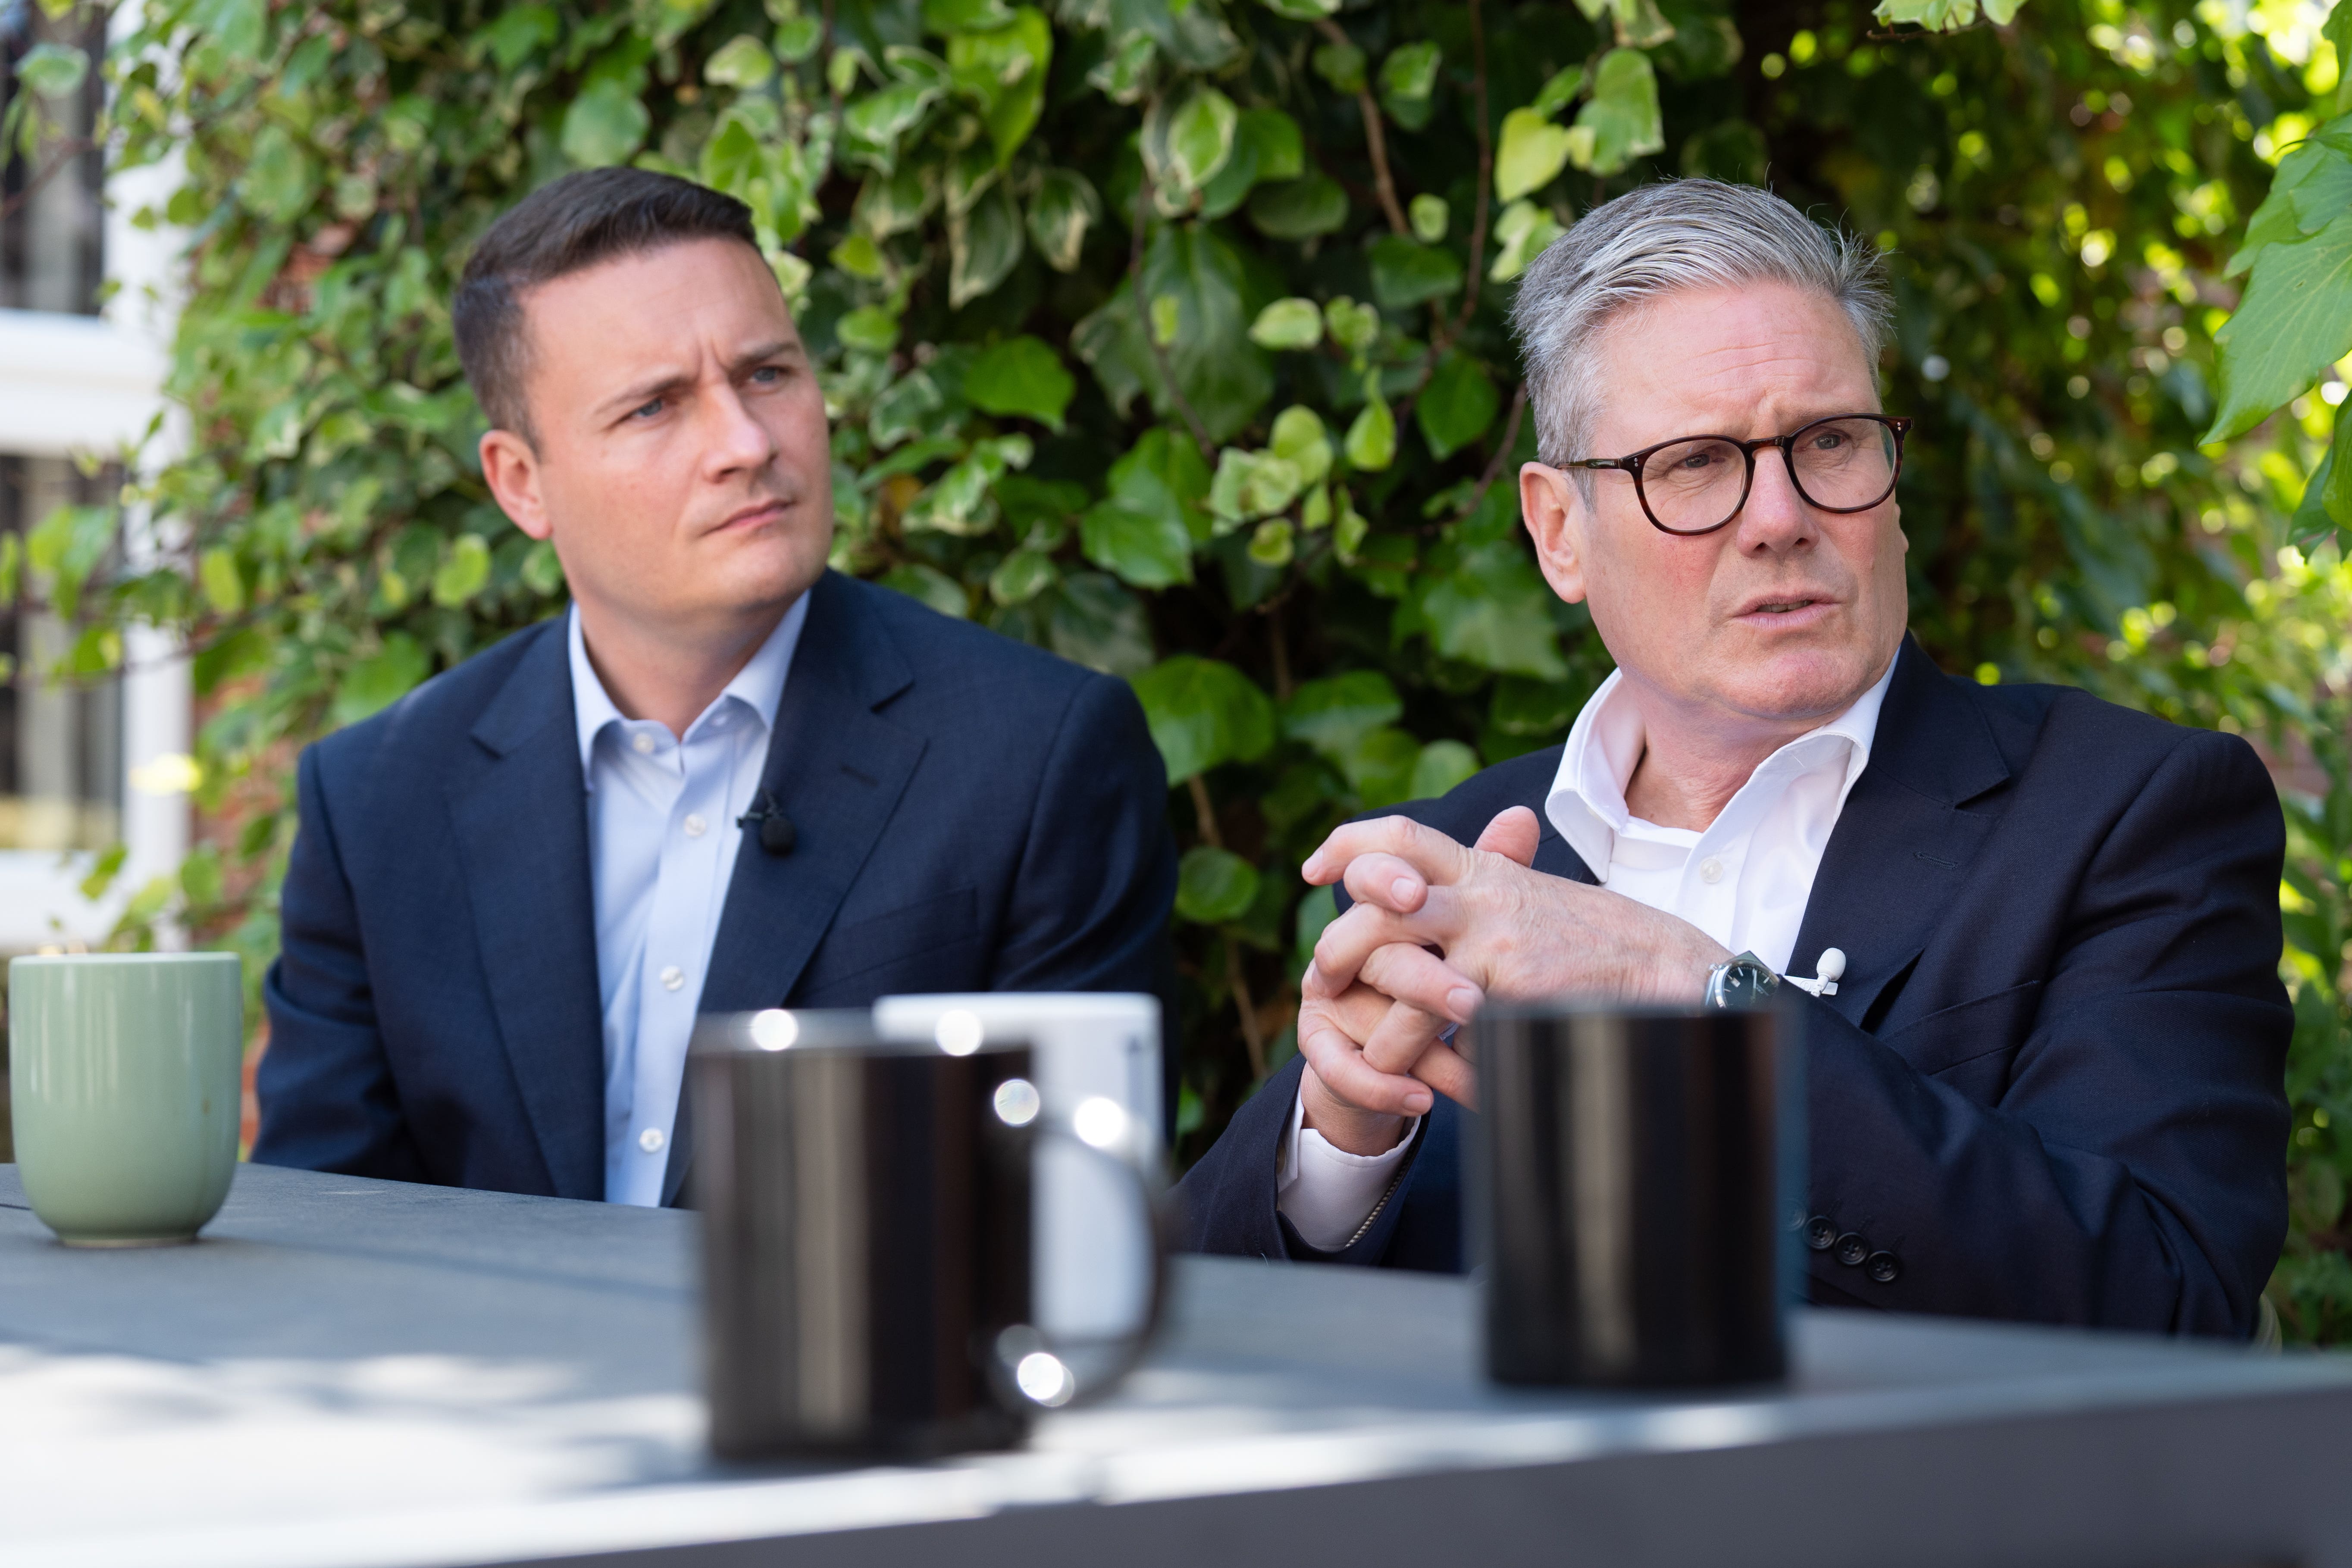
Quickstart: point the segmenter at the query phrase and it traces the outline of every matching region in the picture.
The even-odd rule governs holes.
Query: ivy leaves
[[[2308,388],[2352,349],[2352,114],[2326,122],[2282,161],[2269,194],[2251,219],[2245,242],[2230,264],[2229,271],[2248,275],[2239,310],[2215,332],[2221,383],[2219,406],[2202,441],[2210,444],[2243,435]],[[2295,520],[2296,535],[2307,542],[2334,528],[2352,539],[2352,461],[2346,452],[2345,423],[2339,416],[2328,453],[2311,480]],[[2352,13],[2340,6],[2328,23],[2332,34],[2352,24]]]
[[[1026,416],[1057,431],[1062,427],[1063,414],[1076,390],[1076,382],[1051,348],[1034,336],[1024,335],[984,349],[964,375],[963,393],[971,405],[984,412],[1003,416]]]

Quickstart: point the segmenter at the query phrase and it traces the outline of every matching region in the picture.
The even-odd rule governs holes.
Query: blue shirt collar
[[[762,729],[771,730],[807,614],[810,595],[804,591],[786,612],[761,647],[696,722],[732,700],[754,714]],[[629,722],[612,700],[588,658],[576,604],[567,613],[567,641],[574,703],[576,731],[583,777],[589,777],[595,739],[608,724]]]

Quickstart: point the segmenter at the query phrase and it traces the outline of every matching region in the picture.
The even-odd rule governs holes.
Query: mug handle
[[[999,1400],[1013,1411],[1033,1413],[1091,1403],[1114,1389],[1144,1357],[1164,1317],[1171,1280],[1169,1258],[1173,1248],[1172,1213],[1146,1168],[1155,1150],[1131,1114],[1106,1097],[1083,1101],[1070,1117],[1032,1115],[1040,1135],[1076,1145],[1118,1169],[1130,1182],[1145,1218],[1150,1273],[1146,1303],[1139,1325],[1124,1333],[1057,1342],[1031,1324],[1013,1324],[997,1332],[985,1353]],[[1108,1343],[1118,1347],[1107,1367],[1090,1371],[1083,1382],[1063,1351],[1079,1345],[1097,1346]]]

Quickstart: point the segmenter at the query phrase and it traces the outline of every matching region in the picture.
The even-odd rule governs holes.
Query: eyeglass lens
[[[1799,431],[1790,453],[1790,476],[1801,497],[1815,506],[1832,510],[1857,510],[1876,504],[1893,490],[1896,468],[1896,437],[1890,427],[1867,418],[1825,420]],[[1644,500],[1659,525],[1677,532],[1704,531],[1727,522],[1741,506],[1748,462],[1738,444],[1706,437],[1662,448],[1649,455],[1640,474]]]

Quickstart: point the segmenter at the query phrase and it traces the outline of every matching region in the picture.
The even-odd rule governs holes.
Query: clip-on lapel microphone
[[[739,828],[757,830],[758,841],[762,851],[771,856],[782,857],[790,854],[796,844],[796,832],[793,825],[767,790],[762,788],[756,795],[751,810],[736,820]]]

